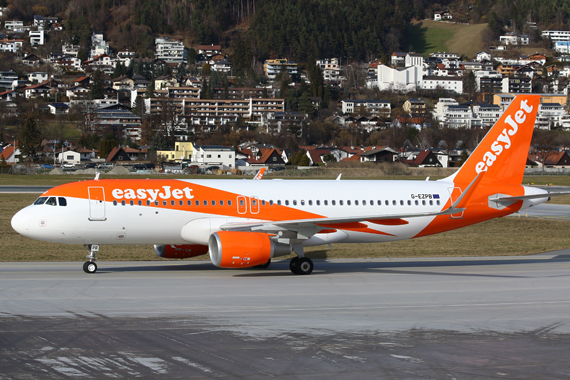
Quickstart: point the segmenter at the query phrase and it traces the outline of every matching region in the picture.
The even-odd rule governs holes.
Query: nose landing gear
[[[84,271],[89,274],[95,273],[97,270],[97,266],[95,262],[97,259],[96,255],[99,250],[99,245],[93,244],[94,245],[89,244],[85,245],[86,249],[91,253],[85,257],[89,259],[89,261],[84,262],[83,269]]]

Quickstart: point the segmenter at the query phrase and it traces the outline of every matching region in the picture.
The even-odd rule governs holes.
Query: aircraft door
[[[260,209],[260,200],[256,197],[251,197],[250,200],[250,212],[253,214],[258,214]]]
[[[89,201],[89,220],[94,221],[102,221],[106,220],[105,198],[104,189],[103,187],[88,187]]]
[[[453,187],[455,188],[448,188],[451,198],[451,204],[452,204],[461,196],[462,192],[461,188],[457,187]],[[463,218],[463,212],[459,213],[450,215],[450,219],[459,219]]]
[[[245,214],[247,211],[247,200],[245,196],[238,196],[237,199],[237,208],[238,214]]]

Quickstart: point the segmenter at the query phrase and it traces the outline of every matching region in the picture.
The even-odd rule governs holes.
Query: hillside
[[[464,54],[469,57],[475,56],[477,52],[482,51],[482,32],[487,28],[488,24],[480,24],[466,25],[432,21],[432,20],[413,21],[407,30],[407,35],[406,46],[412,50],[426,56],[431,52],[437,51]]]

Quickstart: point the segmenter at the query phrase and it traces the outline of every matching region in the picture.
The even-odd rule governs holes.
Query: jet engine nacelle
[[[204,245],[154,245],[155,253],[160,257],[170,259],[181,259],[193,257],[205,254],[208,252],[208,246]]]
[[[271,257],[288,255],[292,251],[290,245],[282,244],[273,242],[267,233],[230,231],[220,231],[210,235],[208,246],[211,260],[214,265],[224,268],[242,268],[262,265],[268,262]]]

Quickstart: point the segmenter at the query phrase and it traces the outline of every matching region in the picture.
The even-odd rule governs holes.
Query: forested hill
[[[255,58],[261,60],[272,57],[286,57],[302,62],[310,58],[337,57],[358,60],[365,60],[407,48],[403,45],[407,23],[413,19],[431,18],[435,10],[451,10],[455,21],[470,23],[487,23],[495,35],[507,29],[519,32],[533,33],[527,21],[536,22],[542,29],[569,29],[570,0],[438,0],[192,0],[0,0],[1,4],[10,6],[10,19],[20,19],[30,22],[34,15],[59,16],[66,21],[66,37],[70,43],[87,44],[91,30],[103,31],[115,49],[131,48],[138,51],[141,56],[152,56],[153,37],[157,35],[171,35],[183,39],[187,46],[212,43],[219,44],[231,51],[236,43],[244,43]]]

